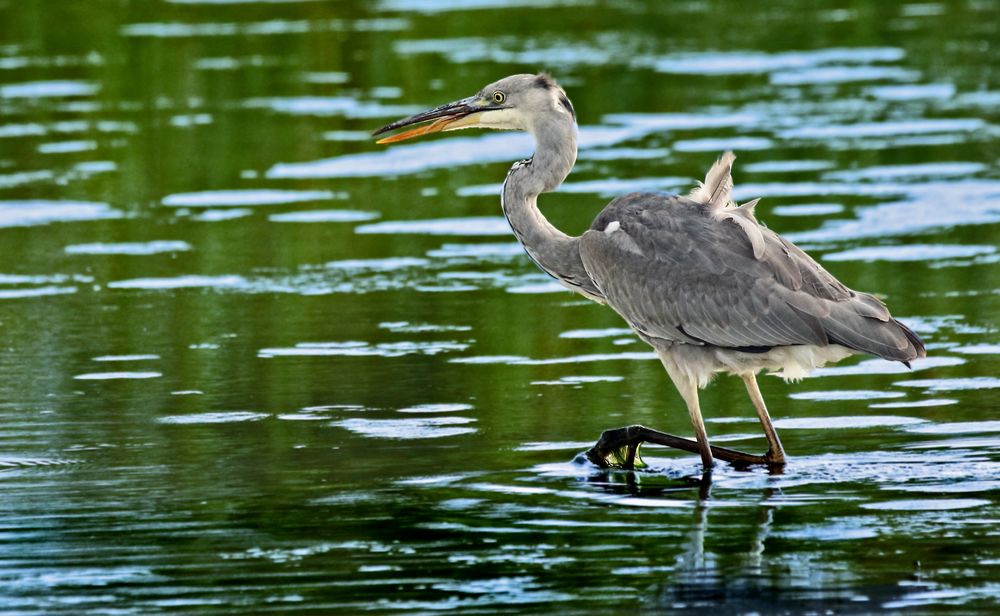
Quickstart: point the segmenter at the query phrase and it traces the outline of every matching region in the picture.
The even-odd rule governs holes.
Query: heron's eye
[[[495,91],[492,95],[492,99],[494,103],[498,104],[502,104],[506,101],[506,96],[503,92],[499,91]]]

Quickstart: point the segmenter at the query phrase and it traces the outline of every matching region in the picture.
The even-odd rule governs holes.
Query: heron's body
[[[794,245],[757,222],[752,211],[756,201],[738,207],[730,201],[733,154],[727,153],[714,165],[699,188],[687,196],[632,192],[613,201],[598,215],[590,229],[578,237],[568,236],[551,225],[537,207],[537,196],[555,189],[571,171],[577,154],[575,114],[564,92],[548,76],[516,75],[492,84],[474,97],[391,125],[384,130],[436,118],[430,129],[418,129],[402,134],[401,139],[428,131],[479,126],[528,130],[536,139],[535,156],[512,166],[502,189],[502,207],[517,238],[537,265],[569,288],[616,311],[643,340],[652,346],[687,404],[704,464],[711,466],[712,455],[698,402],[697,389],[706,385],[715,373],[726,372],[743,378],[769,442],[768,462],[783,463],[784,455],[756,384],[755,375],[763,369],[791,379],[803,377],[814,368],[856,353],[867,353],[904,363],[925,355],[923,344],[915,334],[893,318],[878,298],[850,290]],[[452,112],[458,104],[467,108],[464,113]]]

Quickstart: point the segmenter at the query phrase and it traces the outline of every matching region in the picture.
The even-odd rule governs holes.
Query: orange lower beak
[[[433,133],[448,130],[477,126],[480,114],[485,109],[475,96],[457,101],[399,120],[381,128],[374,132],[375,136],[397,129],[416,125],[420,125],[397,134],[379,139],[376,143],[383,144],[398,142]]]
[[[447,126],[455,120],[455,118],[441,118],[427,125],[419,126],[409,130],[377,140],[376,144],[387,144],[406,140],[432,133],[441,131]]]

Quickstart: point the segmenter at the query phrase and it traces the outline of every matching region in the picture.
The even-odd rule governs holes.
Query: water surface
[[[995,613],[1000,592],[1000,434],[1000,275],[1000,113],[994,5],[989,2],[768,4],[485,0],[453,1],[190,0],[63,3],[0,0],[0,442],[0,612],[14,614],[651,612],[713,609],[725,613],[909,611]],[[579,456],[605,429],[638,422],[686,436],[687,414],[654,355],[609,311],[571,295],[534,267],[513,240],[497,197],[509,163],[532,151],[527,135],[472,133],[386,147],[372,143],[370,129],[412,112],[467,95],[507,73],[548,70],[564,84],[579,114],[581,150],[575,172],[542,206],[557,226],[578,234],[611,197],[632,190],[687,191],[723,149],[736,149],[737,198],[761,198],[759,218],[805,247],[848,286],[877,294],[927,341],[931,356],[911,367],[858,357],[794,384],[762,376],[761,386],[791,459],[783,474],[719,466],[706,482],[694,456],[647,446],[645,473],[602,472]],[[718,443],[758,453],[766,447],[740,381],[723,377],[701,395],[710,433]]]

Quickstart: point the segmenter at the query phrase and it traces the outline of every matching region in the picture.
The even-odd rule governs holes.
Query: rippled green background
[[[0,0],[0,609],[0,613],[348,613],[627,612],[716,609],[721,612],[995,611],[998,582],[1000,263],[1000,86],[996,3],[540,1],[490,0],[67,2]],[[581,125],[581,159],[566,185],[541,203],[557,226],[578,234],[612,196],[632,190],[686,191],[723,149],[737,150],[737,197],[764,197],[757,214],[804,247],[849,286],[878,294],[929,342],[930,358],[906,370],[877,360],[849,360],[797,385],[764,376],[760,382],[792,462],[782,475],[720,467],[703,483],[696,457],[648,448],[651,473],[606,473],[574,458],[608,428],[639,422],[684,435],[690,429],[680,400],[659,365],[613,313],[559,290],[521,254],[499,213],[498,190],[510,162],[531,152],[524,136],[467,134],[386,148],[372,143],[368,131],[403,115],[470,94],[503,74],[540,70],[556,75],[575,104]],[[701,395],[714,442],[755,451],[765,448],[740,382],[723,377]]]

